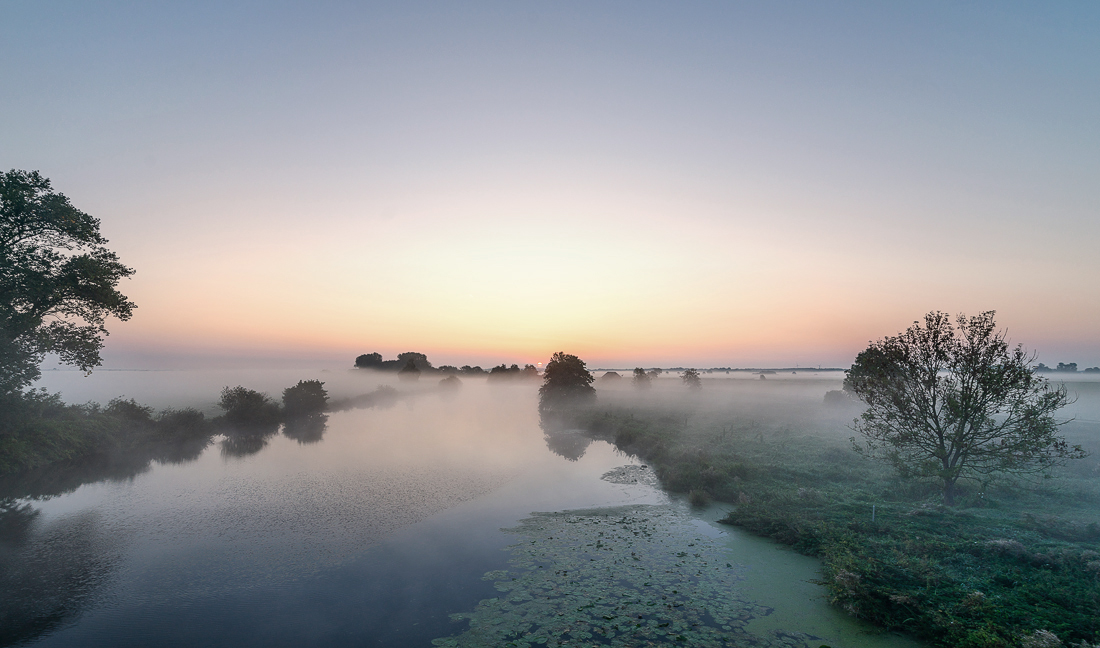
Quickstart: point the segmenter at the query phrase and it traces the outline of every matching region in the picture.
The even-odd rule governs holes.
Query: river
[[[332,413],[322,435],[302,441],[278,433],[243,451],[217,439],[191,462],[154,463],[46,496],[19,498],[21,530],[0,529],[8,578],[23,589],[7,611],[7,642],[44,646],[342,646],[521,645],[605,645],[674,644],[892,647],[916,645],[896,636],[879,634],[826,604],[815,561],[717,522],[726,506],[695,509],[662,491],[643,462],[573,433],[546,436],[537,424],[535,384],[493,386],[472,378],[454,395],[411,389],[395,405]],[[72,402],[121,394],[158,405],[212,405],[222,382],[248,381],[277,395],[276,384],[295,384],[282,374],[198,376],[195,372],[109,372],[91,384],[59,371],[43,381]],[[339,372],[318,374],[338,394],[368,387]]]

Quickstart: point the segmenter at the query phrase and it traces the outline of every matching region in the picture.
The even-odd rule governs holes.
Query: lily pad
[[[760,636],[747,633],[745,624],[772,611],[750,600],[737,588],[741,577],[723,546],[700,533],[685,513],[671,505],[637,505],[620,507],[534,514],[507,531],[524,538],[510,547],[510,569],[490,572],[485,576],[503,594],[498,598],[483,600],[471,613],[451,615],[454,619],[468,621],[469,627],[459,634],[434,640],[433,645],[460,648],[479,646],[642,646],[651,645],[732,646],[806,646],[804,639],[793,632]],[[682,550],[691,545],[691,554]]]

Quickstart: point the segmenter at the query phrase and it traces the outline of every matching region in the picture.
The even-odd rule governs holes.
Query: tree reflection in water
[[[221,453],[223,457],[243,458],[260,452],[267,444],[270,437],[274,436],[278,429],[278,425],[260,428],[254,427],[228,430],[220,445]]]
[[[300,444],[309,444],[321,441],[326,430],[328,417],[324,414],[314,414],[312,415],[295,417],[287,420],[284,425],[283,434],[288,438],[296,440]]]
[[[570,461],[576,461],[583,457],[592,439],[585,435],[583,430],[573,427],[574,419],[570,412],[552,411],[540,411],[540,427],[543,431],[547,448],[552,452]]]
[[[112,550],[111,543],[100,533],[92,515],[80,515],[56,521],[39,529],[38,512],[28,504],[20,504],[11,499],[0,500],[0,646],[15,645],[31,641],[75,619],[117,565],[117,552]]]
[[[582,430],[563,430],[544,433],[544,439],[549,450],[558,455],[570,461],[576,461],[583,457],[592,440],[583,434]]]
[[[259,453],[279,430],[280,423],[268,421],[258,425],[230,425],[223,419],[205,420],[201,412],[191,409],[164,411],[155,419],[155,434],[140,434],[141,429],[135,428],[132,442],[123,448],[73,461],[56,462],[39,468],[0,475],[0,647],[29,643],[75,620],[115,569],[118,561],[117,538],[110,538],[100,530],[92,514],[81,514],[43,524],[32,501],[70,493],[87,483],[128,481],[150,470],[153,461],[165,464],[183,464],[197,460],[220,433],[225,436],[219,446],[223,456],[239,458]],[[287,419],[283,426],[284,434],[302,445],[322,441],[328,417],[322,412]],[[372,393],[351,398],[328,410],[390,407],[401,398],[394,388],[382,387]],[[154,420],[146,414],[143,420],[147,423]]]

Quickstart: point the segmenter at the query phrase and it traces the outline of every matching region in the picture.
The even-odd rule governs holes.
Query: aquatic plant
[[[1100,495],[1095,478],[1098,462],[1078,467],[1079,479],[1064,473],[1060,493],[1049,486],[1020,489],[1004,483],[987,485],[982,491],[960,491],[957,509],[939,503],[935,485],[898,480],[886,465],[864,460],[849,449],[838,431],[834,436],[812,427],[800,432],[787,421],[743,418],[727,410],[686,429],[678,412],[634,405],[627,409],[601,408],[583,421],[591,436],[612,441],[621,450],[645,459],[665,488],[677,492],[705,491],[716,499],[737,505],[724,521],[823,559],[823,583],[834,605],[882,627],[907,632],[938,646],[1018,646],[1022,636],[1042,630],[1056,634],[1067,645],[1100,640],[1100,521],[1095,518]],[[1083,425],[1080,438],[1095,438],[1096,428]],[[818,400],[821,416],[831,410]]]
[[[739,592],[740,569],[732,563],[720,544],[700,534],[684,511],[673,506],[646,506],[642,505],[534,514],[507,531],[521,537],[510,549],[509,569],[486,573],[501,595],[480,602],[473,612],[451,615],[454,620],[468,622],[468,628],[459,634],[434,640],[432,645],[449,648],[496,646],[574,646],[598,644],[609,646],[668,645],[689,646],[807,646],[808,637],[797,633],[749,634],[746,623],[772,612]]]

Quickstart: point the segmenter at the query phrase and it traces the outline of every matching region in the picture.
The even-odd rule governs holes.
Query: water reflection
[[[245,431],[247,432],[235,431],[230,432],[220,443],[220,450],[223,457],[230,458],[244,458],[259,453],[267,445],[269,437],[273,436],[278,429],[267,432]]]
[[[0,503],[0,646],[17,645],[41,636],[75,619],[116,567],[117,558],[105,536],[99,532],[94,516],[85,514],[62,519],[38,531],[38,512],[25,504],[16,504],[9,500]]]
[[[592,443],[592,439],[587,436],[580,430],[553,430],[544,432],[544,438],[547,448],[553,453],[570,461],[576,461],[583,457],[588,447]]]
[[[307,444],[316,443],[322,440],[327,427],[328,416],[324,414],[314,414],[306,416],[295,417],[286,421],[283,431],[285,437],[296,440],[300,444]]]

